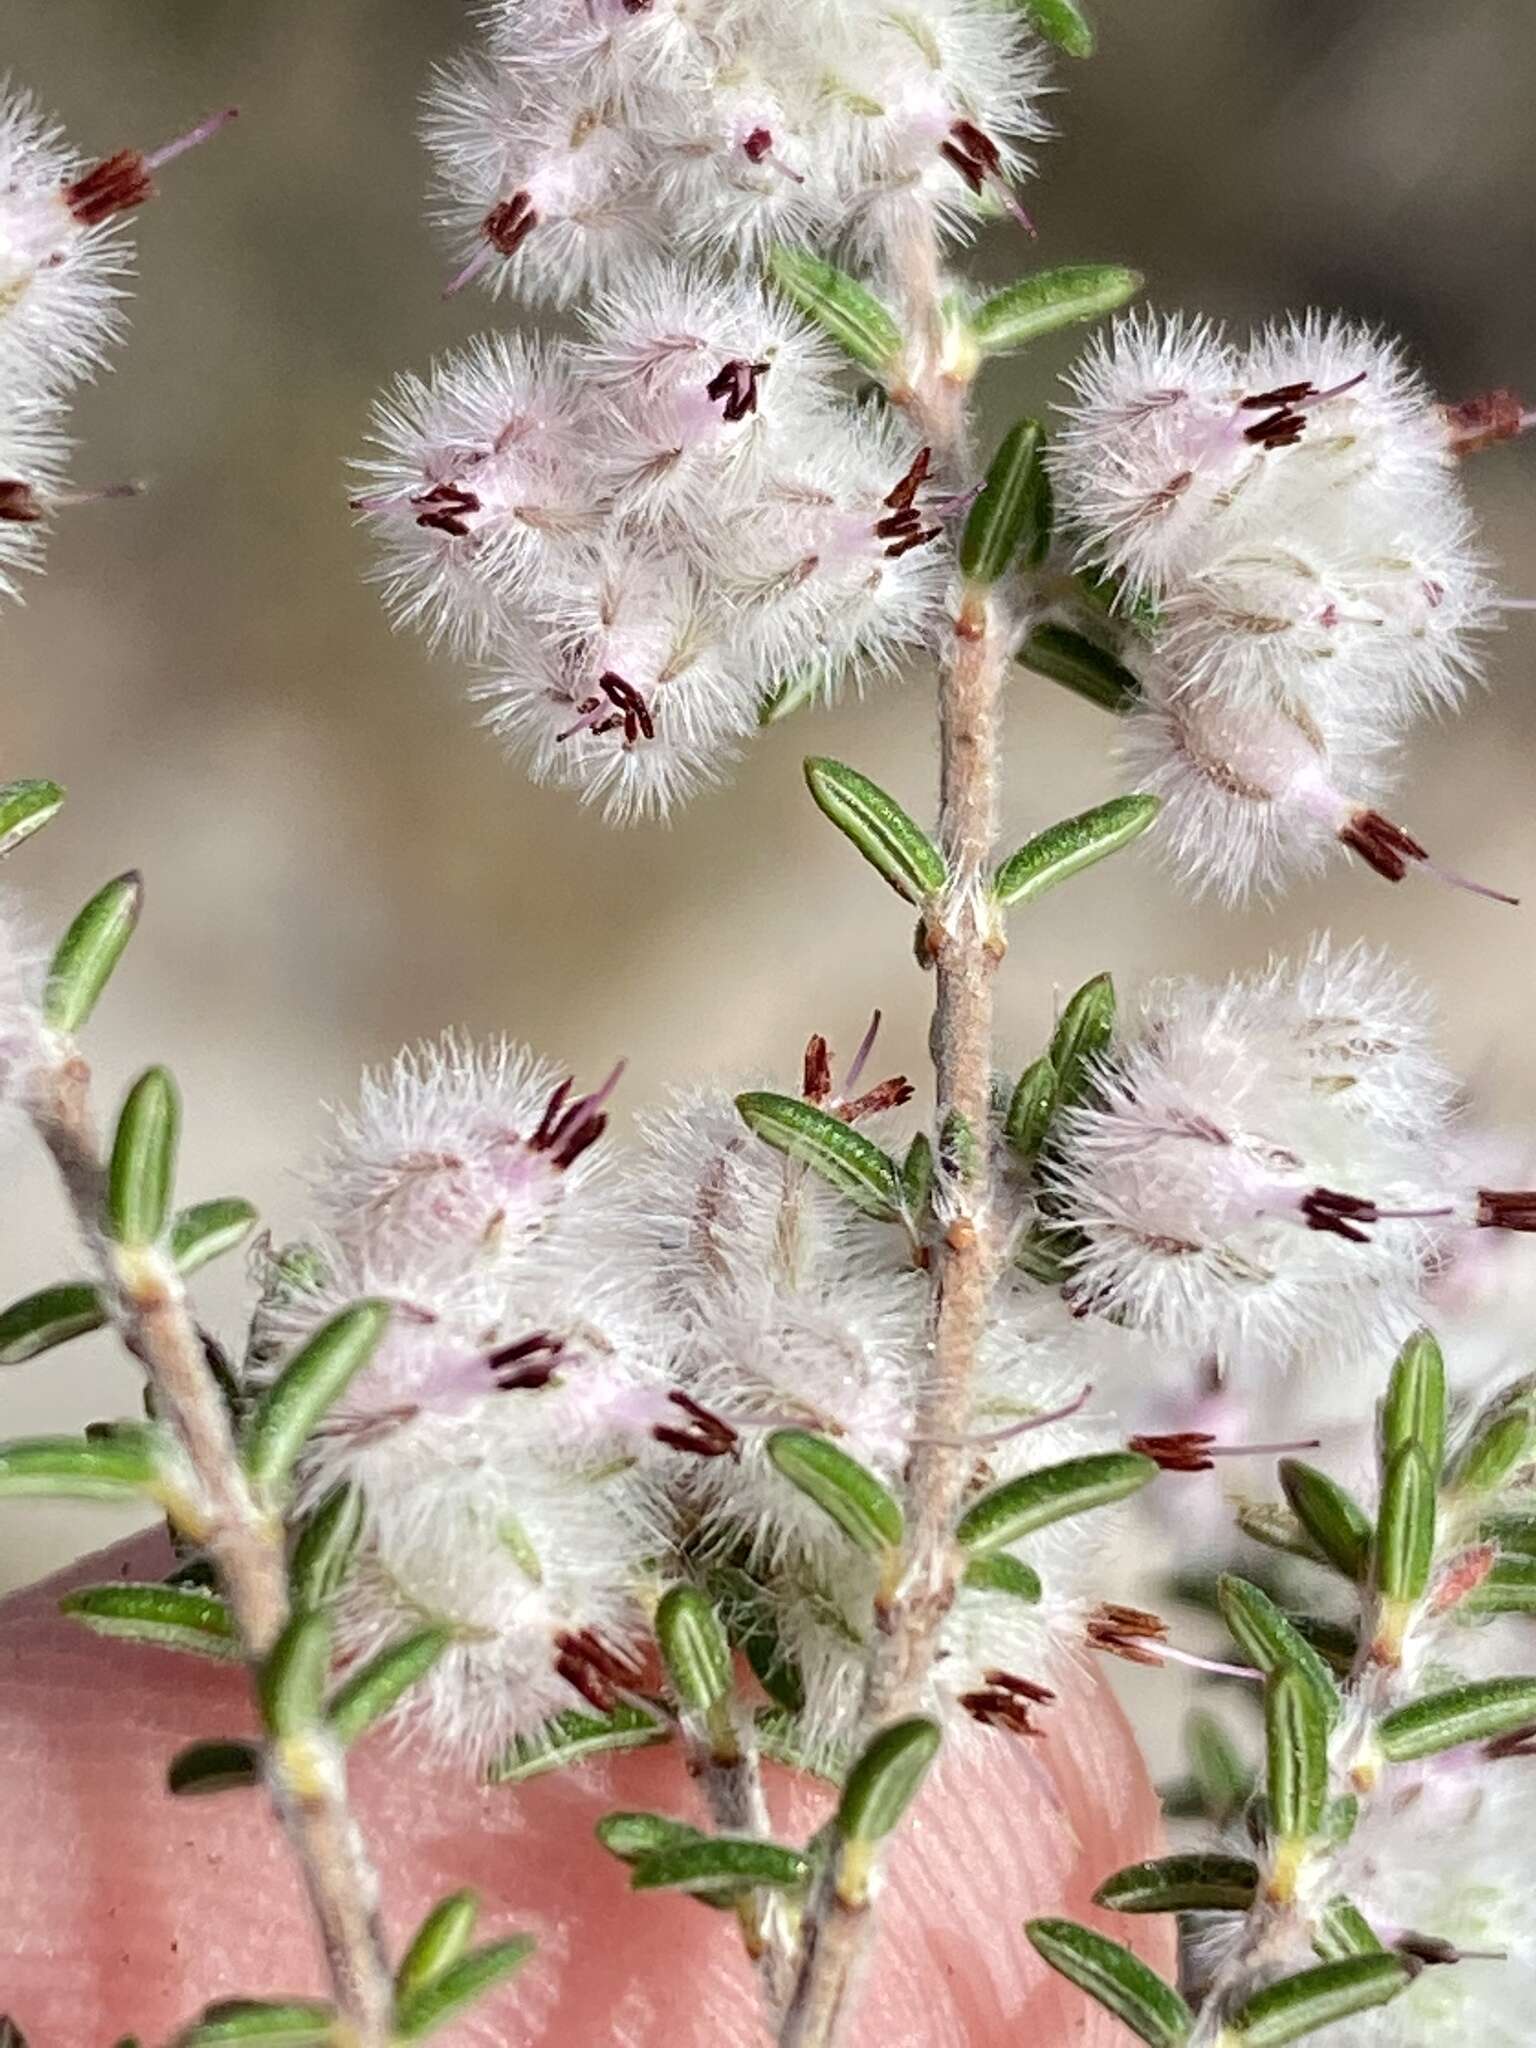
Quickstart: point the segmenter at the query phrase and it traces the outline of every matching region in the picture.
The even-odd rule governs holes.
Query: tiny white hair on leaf
[[[354,503],[382,546],[377,575],[396,623],[421,627],[459,650],[482,655],[497,633],[514,630],[524,607],[600,533],[605,518],[591,461],[593,424],[565,350],[518,336],[492,335],[437,363],[427,377],[404,374],[375,406],[372,453],[356,463],[360,487]]]

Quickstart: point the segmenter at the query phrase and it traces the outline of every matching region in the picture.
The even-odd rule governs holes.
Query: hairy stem
[[[229,1415],[174,1266],[157,1252],[126,1254],[110,1246],[103,1227],[106,1173],[90,1110],[88,1065],[73,1053],[40,1079],[33,1103],[33,1121],[61,1176],[82,1236],[97,1265],[118,1333],[149,1376],[157,1413],[181,1446],[196,1486],[194,1537],[215,1565],[249,1664],[254,1668],[266,1657],[290,1616],[283,1525],[254,1499],[237,1454]],[[273,1799],[302,1871],[329,1970],[338,2013],[349,2025],[358,2048],[386,2048],[392,2036],[392,1987],[377,1913],[377,1881],[349,1809],[340,1757],[326,1756],[309,1769],[274,1743],[267,1759]]]
[[[883,1600],[863,1694],[862,1737],[921,1707],[942,1624],[956,1596],[961,1568],[953,1533],[971,1461],[963,1448],[995,1271],[988,1140],[993,1040],[993,976],[1004,946],[987,888],[995,850],[999,777],[1000,697],[1009,641],[1009,622],[990,593],[971,590],[960,605],[939,680],[940,838],[950,874],[945,896],[927,923],[926,945],[937,975],[931,1035],[942,1170],[937,1202],[941,1232],[932,1260],[931,1360],[919,1395],[907,1487],[905,1548],[896,1585]],[[843,1895],[834,1858],[818,1883],[804,1925],[800,1967],[780,2036],[781,2048],[832,2048],[852,2014],[855,1973],[873,1934],[872,1888],[862,1884],[857,1902]],[[892,250],[912,340],[911,389],[901,395],[947,469],[962,474],[968,462],[968,369],[945,361],[941,275],[931,229]]]

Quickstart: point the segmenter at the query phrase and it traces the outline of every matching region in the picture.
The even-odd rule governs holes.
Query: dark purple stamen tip
[[[681,1390],[671,1390],[667,1397],[693,1423],[691,1428],[657,1425],[650,1431],[655,1440],[671,1448],[705,1458],[728,1456],[734,1459],[739,1456],[737,1431],[730,1425]]]
[[[751,362],[737,357],[727,361],[705,385],[705,393],[712,401],[723,402],[723,419],[731,423],[737,423],[758,410],[759,383],[769,372],[771,365],[767,362]]]
[[[416,510],[416,524],[422,528],[439,531],[451,537],[464,538],[470,534],[466,516],[481,509],[481,500],[476,494],[452,483],[444,482],[426,491],[413,495],[408,501]]]
[[[625,747],[632,747],[642,735],[647,740],[654,740],[656,731],[653,714],[641,692],[620,675],[610,669],[600,676],[598,686],[603,695],[616,707],[623,730]],[[604,726],[593,730],[605,730]]]

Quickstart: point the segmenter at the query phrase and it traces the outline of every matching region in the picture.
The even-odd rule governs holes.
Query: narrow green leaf
[[[1231,1634],[1249,1661],[1268,1675],[1293,1667],[1310,1680],[1330,1721],[1339,1711],[1339,1694],[1325,1662],[1269,1597],[1249,1581],[1225,1573],[1216,1580],[1217,1605]]]
[[[487,1773],[488,1781],[513,1785],[598,1756],[655,1745],[670,1740],[672,1730],[656,1716],[623,1701],[605,1717],[573,1710],[555,1717],[533,1735],[519,1739]]]
[[[935,1168],[932,1145],[926,1133],[918,1132],[913,1137],[899,1170],[901,1205],[903,1213],[910,1223],[919,1224],[926,1215],[931,1197]]]
[[[1043,1589],[1039,1574],[1033,1567],[1004,1551],[972,1558],[965,1568],[963,1584],[973,1591],[1002,1594],[1033,1605],[1041,1600]]]
[[[354,1559],[362,1530],[364,1503],[360,1489],[344,1484],[331,1489],[307,1518],[299,1532],[290,1563],[289,1578],[291,1596],[296,1607],[322,1608],[339,1590]]]
[[[708,1839],[698,1828],[663,1815],[640,1811],[618,1811],[604,1816],[596,1825],[595,1833],[601,1845],[619,1860],[632,1865],[662,1850]]]
[[[398,2001],[395,2020],[397,2038],[406,2042],[422,2040],[510,1978],[529,1958],[537,1946],[532,1936],[516,1935],[481,1946],[446,1969],[431,1982]]]
[[[1205,1816],[1222,1827],[1230,1823],[1245,1807],[1254,1789],[1254,1772],[1232,1741],[1221,1722],[1203,1708],[1190,1713],[1185,1726],[1185,1745]]]
[[[956,1531],[961,1546],[973,1555],[984,1555],[1007,1547],[1051,1523],[1122,1500],[1157,1478],[1159,1468],[1153,1460],[1131,1452],[1113,1452],[1085,1456],[1027,1473],[984,1494],[965,1512]]]
[[[1104,972],[1091,978],[1074,993],[1061,1012],[1050,1046],[1050,1057],[1057,1076],[1056,1110],[1082,1101],[1089,1090],[1095,1065],[1108,1053],[1114,1034],[1118,1003],[1111,975]]]
[[[1379,1941],[1366,1918],[1347,1897],[1340,1895],[1330,1901],[1318,1918],[1313,1946],[1323,1961],[1335,1961],[1354,1956],[1382,1953],[1384,1945]]]
[[[356,1303],[331,1318],[294,1356],[257,1402],[244,1437],[242,1452],[246,1470],[257,1487],[274,1500],[281,1500],[304,1443],[357,1373],[368,1363],[387,1326],[391,1310],[387,1302],[376,1300]]]
[[[143,884],[140,874],[130,870],[109,883],[84,907],[68,929],[51,962],[43,1005],[46,1024],[64,1036],[75,1036],[88,1021],[137,924],[143,905]]]
[[[1399,1956],[1381,1953],[1351,1957],[1320,1965],[1265,1986],[1237,2010],[1228,2023],[1234,2040],[1246,2048],[1281,2048],[1351,2016],[1389,2002],[1412,1982],[1418,1968]]]
[[[259,1219],[257,1209],[246,1200],[232,1198],[218,1198],[195,1204],[179,1212],[172,1221],[168,1242],[171,1255],[181,1273],[189,1274],[243,1243]]]
[[[993,881],[993,894],[1000,907],[1009,908],[1033,899],[1132,842],[1150,826],[1158,814],[1161,800],[1149,794],[1125,795],[1058,823],[1029,841],[999,867]]]
[[[1305,1559],[1316,1564],[1327,1564],[1328,1560],[1307,1533],[1301,1522],[1289,1508],[1274,1502],[1241,1501],[1236,1507],[1235,1520],[1242,1533],[1269,1548]]]
[[[803,773],[811,794],[819,809],[849,840],[899,896],[918,906],[941,891],[947,878],[944,858],[936,845],[891,796],[857,770],[826,757],[807,757]]]
[[[732,1682],[731,1650],[726,1632],[708,1597],[690,1585],[678,1585],[671,1587],[658,1604],[654,1623],[656,1638],[673,1691],[682,1709],[706,1715],[728,1701]]]
[[[972,332],[984,354],[995,355],[1017,350],[1043,336],[1074,324],[1094,320],[1120,308],[1141,291],[1145,281],[1140,272],[1122,266],[1104,265],[1072,265],[1036,273],[987,298],[972,314]]]
[[[180,1796],[201,1796],[255,1786],[261,1779],[261,1750],[248,1740],[231,1739],[199,1742],[182,1750],[172,1759],[167,1772],[167,1787],[172,1794]]]
[[[466,1955],[472,1942],[479,1911],[478,1895],[467,1889],[447,1895],[434,1906],[421,1923],[395,1975],[396,2000],[404,2001],[430,1986]]]
[[[825,332],[854,361],[885,382],[899,363],[903,352],[901,331],[890,311],[856,279],[805,250],[779,244],[769,249],[766,274],[806,318]]]
[[[331,1631],[326,1616],[309,1610],[292,1616],[260,1668],[257,1687],[264,1724],[271,1735],[279,1739],[312,1731],[322,1722],[324,1695],[330,1667]]]
[[[1258,1880],[1258,1868],[1251,1860],[1216,1854],[1190,1854],[1169,1856],[1127,1866],[1103,1882],[1094,1895],[1095,1902],[1112,1910],[1134,1914],[1192,1911],[1247,1911],[1254,1901]]]
[[[805,1706],[804,1680],[798,1665],[782,1640],[775,1605],[761,1585],[749,1573],[735,1566],[717,1566],[708,1573],[708,1588],[717,1605],[729,1640],[743,1655],[769,1698],[794,1715]]]
[[[239,1659],[242,1650],[227,1604],[221,1599],[196,1589],[160,1583],[110,1582],[74,1589],[60,1599],[60,1611],[101,1635],[198,1654],[221,1662]]]
[[[1004,1123],[1004,1136],[1013,1152],[1026,1163],[1033,1164],[1041,1151],[1056,1107],[1058,1078],[1050,1055],[1043,1055],[1025,1069],[1011,1096]]]
[[[1133,673],[1109,651],[1075,631],[1059,624],[1047,623],[1035,628],[1028,636],[1017,658],[1025,667],[1105,710],[1120,716],[1134,709],[1141,701],[1141,685]]]
[[[334,1735],[345,1747],[355,1741],[369,1728],[387,1715],[411,1687],[425,1677],[454,1641],[451,1629],[433,1626],[413,1633],[386,1647],[348,1676],[331,1700],[325,1714]]]
[[[154,1244],[165,1229],[173,1188],[180,1122],[180,1103],[175,1083],[166,1068],[147,1069],[131,1090],[120,1114],[108,1172],[106,1218],[109,1235],[119,1245],[134,1249]]]
[[[1376,1737],[1383,1756],[1391,1763],[1413,1761],[1468,1743],[1494,1740],[1536,1722],[1536,1678],[1515,1677],[1476,1682],[1432,1693],[1386,1715],[1377,1726]]]
[[[1183,2048],[1194,2026],[1194,2016],[1180,1995],[1128,1949],[1086,1927],[1063,1919],[1035,1919],[1026,1924],[1026,1934],[1044,1961],[1116,2017],[1149,2048]]]
[[[1448,1491],[1461,1500],[1474,1499],[1496,1493],[1536,1456],[1536,1410],[1523,1402],[1496,1411],[1474,1434],[1453,1462],[1447,1480]]]
[[[673,1890],[688,1894],[758,1886],[794,1890],[803,1887],[810,1874],[810,1862],[801,1852],[779,1844],[748,1837],[704,1836],[696,1840],[679,1842],[657,1849],[642,1857],[634,1866],[630,1886],[636,1891]]]
[[[1325,1473],[1296,1458],[1287,1456],[1279,1462],[1279,1475],[1283,1491],[1298,1521],[1324,1558],[1353,1583],[1364,1583],[1369,1574],[1375,1535],[1371,1519],[1350,1493]]]
[[[800,1430],[784,1429],[770,1433],[766,1446],[769,1458],[781,1474],[825,1512],[858,1547],[875,1556],[900,1545],[905,1524],[900,1506],[880,1480],[826,1437]]]
[[[837,1827],[845,1840],[871,1844],[885,1838],[899,1824],[917,1794],[937,1754],[941,1739],[938,1723],[918,1715],[895,1723],[875,1734],[851,1769],[837,1813]]]
[[[1536,1557],[1517,1556],[1497,1559],[1487,1577],[1457,1603],[1457,1613],[1480,1615],[1536,1612]]]
[[[0,1443],[0,1497],[55,1496],[115,1501],[158,1496],[159,1476],[151,1431],[137,1426],[104,1438],[49,1436]]]
[[[56,816],[64,801],[64,790],[51,780],[23,779],[0,784],[0,859],[9,854]]]
[[[1419,1601],[1427,1589],[1434,1556],[1436,1525],[1436,1486],[1427,1458],[1417,1442],[1405,1441],[1386,1463],[1373,1558],[1374,1581],[1385,1599],[1407,1603]]]
[[[897,1170],[889,1155],[856,1129],[812,1105],[795,1098],[764,1091],[750,1091],[736,1097],[736,1109],[751,1131],[776,1149],[805,1164],[866,1213],[886,1222],[896,1219],[900,1201]]]
[[[91,1283],[60,1284],[26,1297],[0,1313],[0,1365],[19,1365],[79,1336],[101,1329],[108,1318],[99,1292]]]
[[[1328,1723],[1315,1688],[1302,1672],[1288,1667],[1271,1675],[1266,1689],[1265,1710],[1268,1798],[1273,1831],[1285,1841],[1308,1841],[1320,1830],[1328,1789]]]
[[[1081,59],[1093,56],[1096,45],[1095,32],[1075,0],[1014,0],[1040,35],[1070,56]]]
[[[1050,483],[1043,459],[1045,433],[1038,420],[1024,419],[1008,432],[994,457],[964,526],[959,553],[962,572],[973,585],[989,586],[1005,576],[1018,556],[1026,567],[1037,567],[1049,551],[1054,523]]]
[[[1494,1543],[1501,1553],[1536,1558],[1536,1516],[1510,1513],[1487,1516],[1479,1528],[1480,1539]]]
[[[1395,1361],[1380,1416],[1380,1444],[1384,1465],[1404,1444],[1413,1443],[1422,1451],[1433,1476],[1438,1480],[1444,1459],[1447,1418],[1446,1374],[1441,1348],[1429,1330],[1419,1330],[1406,1341]]]
[[[172,2048],[326,2048],[333,2042],[333,2013],[331,2007],[309,1999],[277,2002],[250,2000],[226,2000],[207,2007],[201,2021],[177,2036]]]

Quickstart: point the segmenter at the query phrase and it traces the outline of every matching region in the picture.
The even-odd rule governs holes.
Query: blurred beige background
[[[759,744],[733,790],[689,808],[668,831],[610,835],[561,795],[527,788],[476,730],[455,666],[387,628],[346,508],[342,460],[360,445],[375,387],[491,318],[474,293],[443,305],[444,256],[423,224],[414,102],[429,65],[466,35],[469,8],[442,0],[5,0],[3,60],[91,151],[157,142],[227,100],[243,109],[236,129],[174,170],[139,225],[140,269],[129,348],[79,409],[81,480],[150,476],[152,496],[74,514],[52,544],[49,575],[4,622],[0,774],[48,773],[70,787],[66,816],[6,870],[56,926],[109,874],[138,863],[149,877],[149,914],[90,1038],[108,1096],[152,1058],[171,1061],[186,1091],[185,1195],[247,1192],[281,1230],[300,1220],[289,1172],[361,1065],[451,1023],[526,1037],[592,1078],[624,1052],[631,1104],[706,1069],[772,1068],[787,1076],[811,1028],[850,1048],[875,1003],[891,1020],[884,1065],[920,1065],[927,985],[911,968],[906,916],[816,819],[800,786],[798,757],[812,747],[849,756],[922,809],[933,777],[927,705],[918,685],[779,729]],[[1148,271],[1155,300],[1241,320],[1318,301],[1401,329],[1449,396],[1508,381],[1533,393],[1536,9],[1506,0],[1094,0],[1104,54],[1073,70],[1031,205],[1043,228],[1037,250],[995,233],[978,260],[997,280],[1033,263],[1122,258]],[[1020,1058],[1036,1050],[1056,990],[1108,965],[1130,982],[1149,970],[1249,963],[1321,924],[1390,941],[1441,989],[1449,1042],[1498,1115],[1526,1118],[1536,1096],[1530,1045],[1536,840],[1530,797],[1536,621],[1517,617],[1493,655],[1490,690],[1418,746],[1401,811],[1445,860],[1530,898],[1523,914],[1355,871],[1243,917],[1181,905],[1153,867],[1128,857],[1049,900],[1018,936],[1002,993],[1007,1033]],[[1021,673],[1010,702],[1008,818],[1021,832],[1105,792],[1107,722]],[[101,1344],[75,1346],[4,1377],[5,1434],[132,1410],[135,1379]],[[0,1296],[57,1279],[77,1265],[49,1174],[27,1151],[6,1153],[0,1187]],[[1486,455],[1469,478],[1513,594],[1536,597],[1535,447]],[[116,1533],[104,1510],[0,1509],[0,1589]],[[987,397],[999,416],[1047,404],[1067,344],[992,374]],[[232,1330],[241,1290],[235,1261],[205,1291]]]

